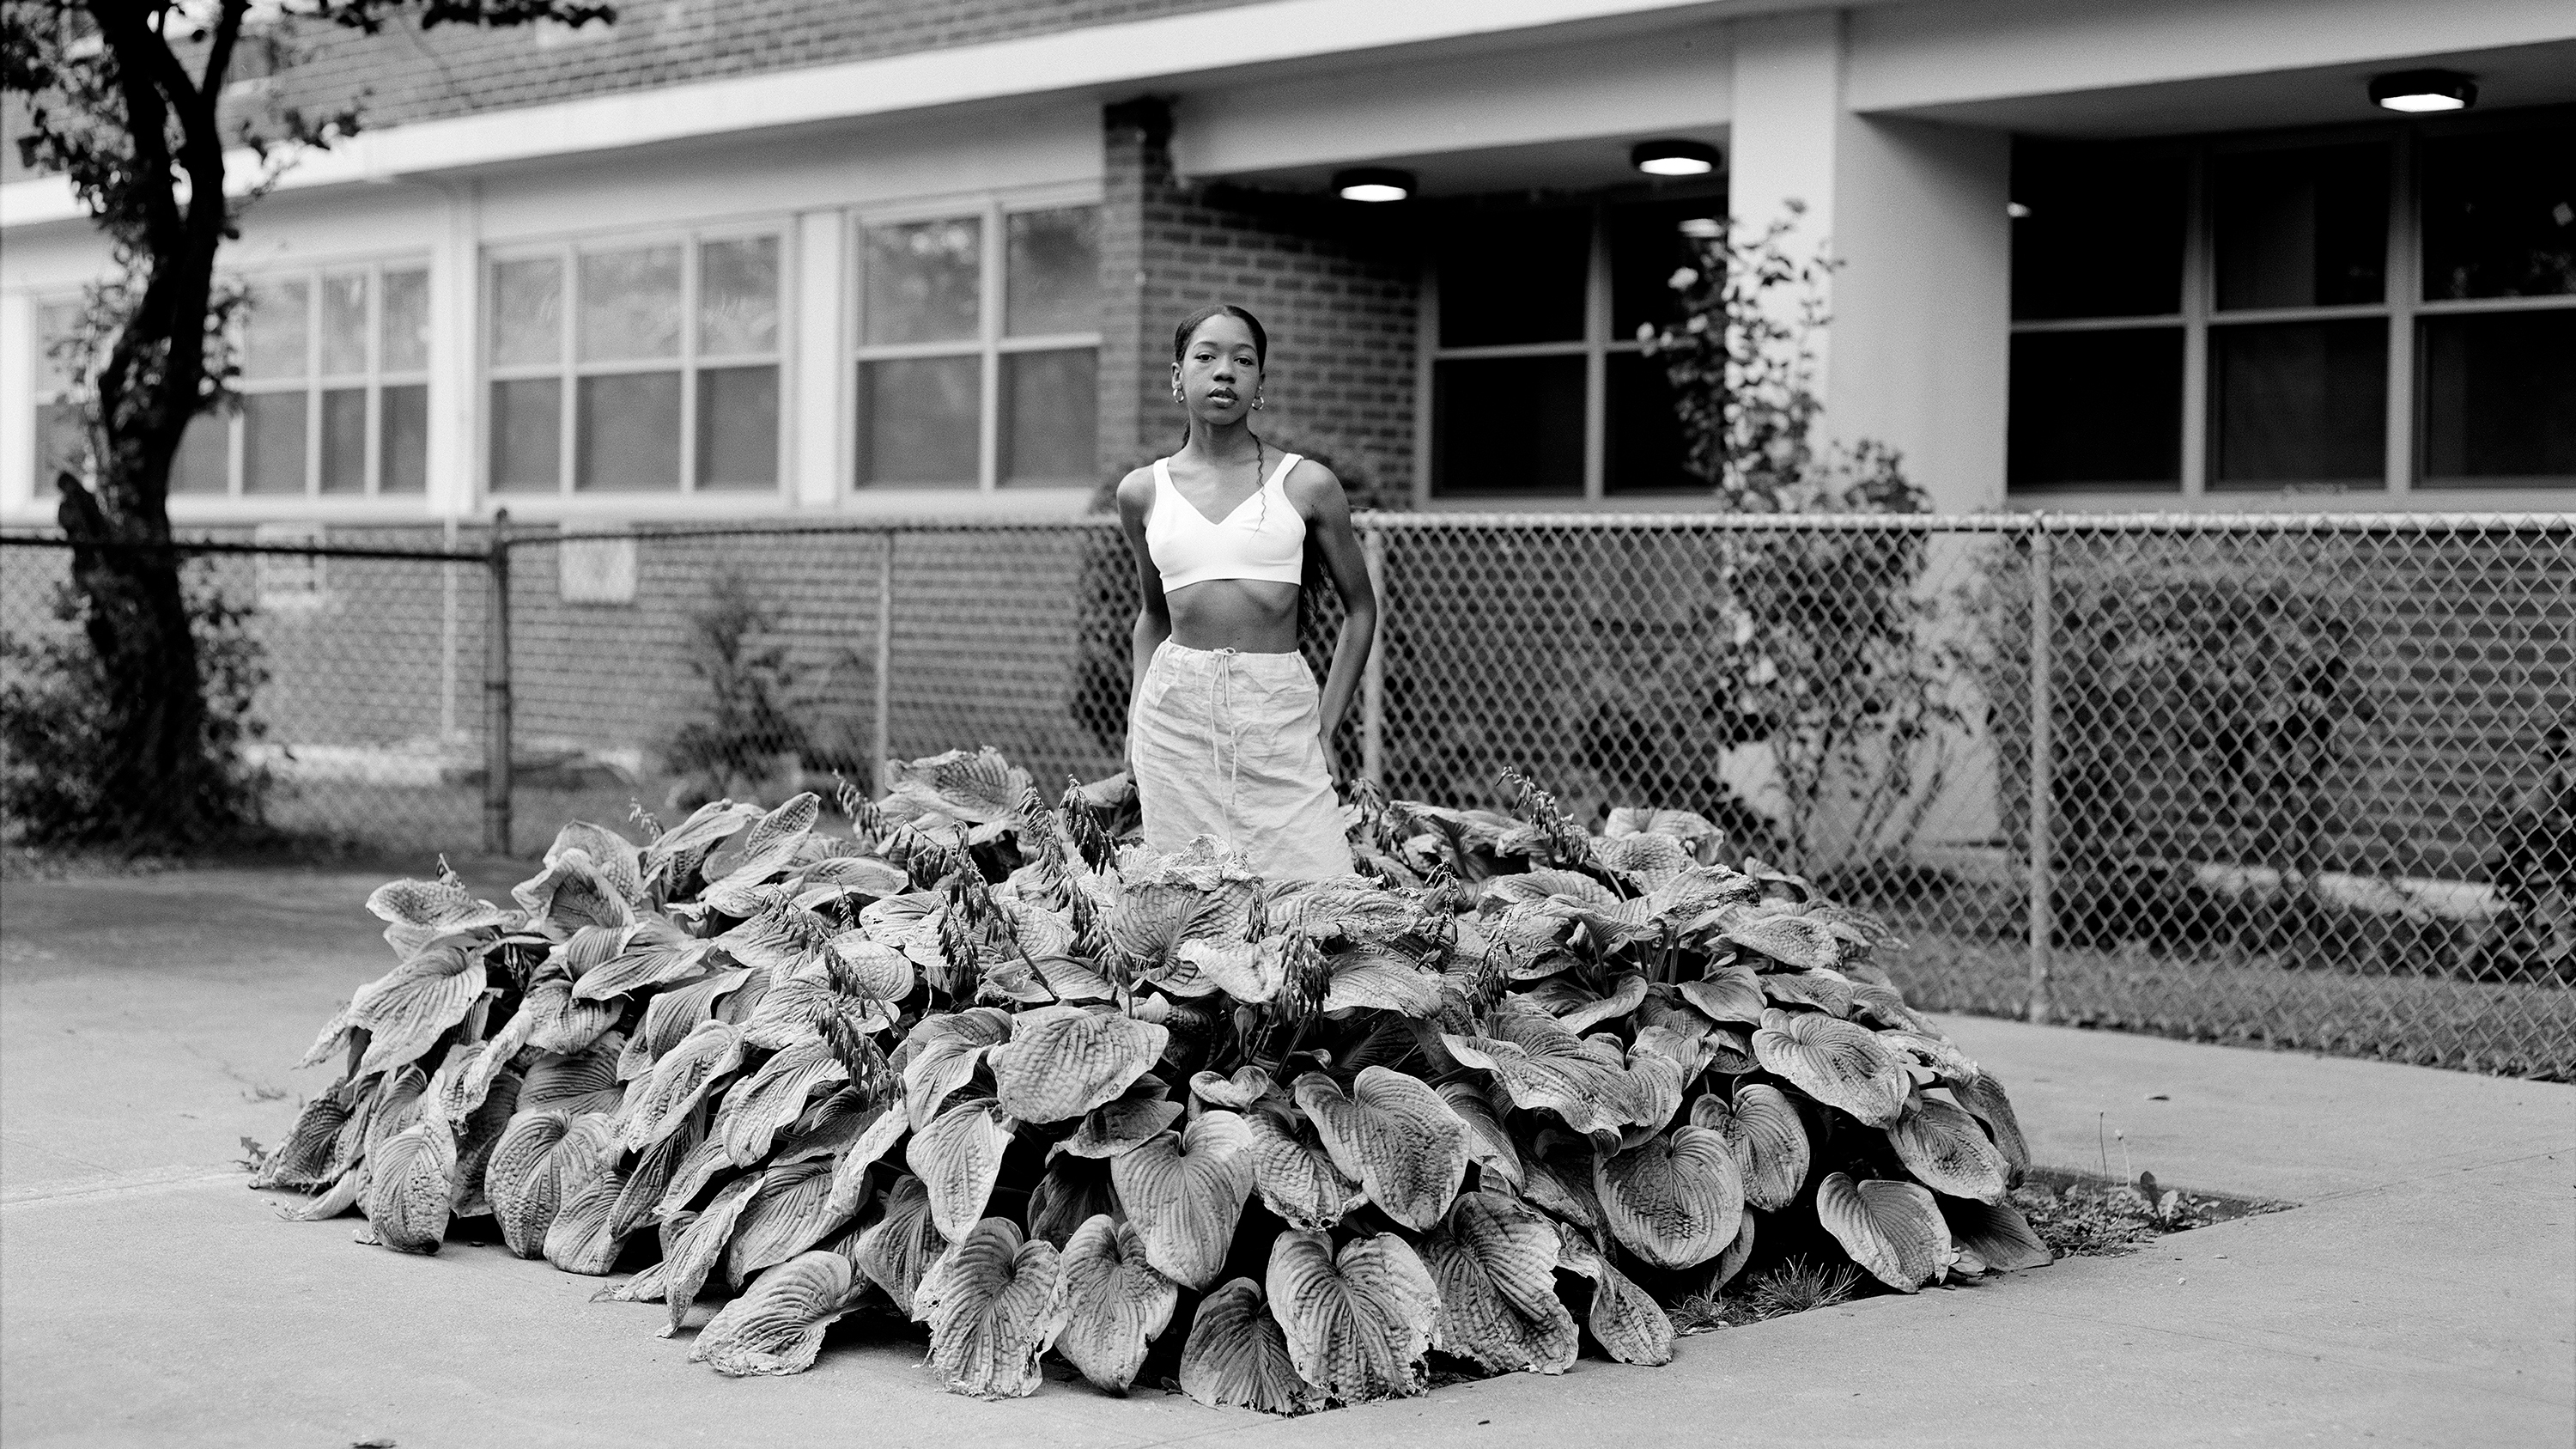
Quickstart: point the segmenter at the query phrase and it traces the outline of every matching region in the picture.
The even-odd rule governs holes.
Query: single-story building
[[[365,132],[294,167],[224,255],[255,295],[242,341],[242,409],[200,422],[184,450],[172,512],[184,525],[521,519],[787,519],[1081,508],[1099,481],[1177,441],[1163,349],[1175,318],[1211,299],[1248,304],[1277,336],[1266,420],[1281,442],[1327,456],[1373,496],[1428,507],[1691,507],[1660,367],[1637,349],[1691,236],[1804,208],[1792,243],[1838,256],[1825,361],[1830,430],[1896,445],[1941,508],[2564,508],[2576,495],[2576,10],[2558,0],[1719,0],[658,0],[625,5],[613,27],[309,33],[233,83],[235,106],[363,104]],[[0,523],[50,518],[49,458],[64,445],[45,339],[107,254],[62,181],[21,168],[11,146],[0,203]]]

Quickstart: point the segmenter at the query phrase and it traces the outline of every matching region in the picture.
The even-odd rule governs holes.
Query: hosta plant
[[[845,791],[834,831],[811,794],[768,810],[721,800],[639,841],[591,824],[568,825],[508,907],[476,900],[456,878],[392,883],[370,898],[399,962],[329,1021],[310,1058],[342,1065],[254,1181],[314,1193],[297,1217],[361,1210],[387,1248],[436,1253],[455,1223],[486,1216],[508,1250],[578,1274],[638,1270],[601,1297],[662,1303],[666,1334],[699,1325],[693,1357],[728,1375],[795,1373],[815,1363],[828,1324],[859,1310],[926,1325],[931,1369],[960,1393],[1027,1395],[1051,1352],[1104,1391],[1170,1378],[1199,1400],[1281,1412],[1423,1392],[1434,1355],[1483,1372],[1561,1372],[1587,1347],[1631,1364],[1669,1361],[1674,1327],[1657,1300],[1714,1293],[1756,1260],[1848,1263],[1894,1291],[2048,1261],[2006,1194],[2028,1160],[2003,1089],[1906,1005],[1874,960],[1886,933],[1678,811],[1617,811],[1596,835],[1521,780],[1514,814],[1385,801],[1363,786],[1349,815],[1360,874],[1319,881],[1263,881],[1208,839],[1162,859],[1121,838],[1113,789],[1076,786],[1055,806],[991,750],[891,764],[880,800]]]

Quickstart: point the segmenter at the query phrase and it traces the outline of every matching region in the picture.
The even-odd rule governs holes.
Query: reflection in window
[[[644,491],[676,489],[680,483],[681,378],[678,372],[655,371],[585,376],[579,380],[574,486],[581,491]]]
[[[2369,144],[2292,150],[2270,150],[2218,155],[2211,162],[2218,306],[2223,310],[2368,304],[2381,302],[2387,242],[2389,151],[2385,145]]]
[[[2426,300],[2576,295],[2576,124],[2563,123],[2512,132],[2485,132],[2426,140],[2421,147],[2423,294]]]
[[[956,488],[977,486],[979,480],[980,358],[971,356],[885,360],[863,364],[861,379],[862,483],[883,486]]]
[[[1013,337],[1095,332],[1099,299],[1098,208],[1085,206],[1012,213],[1007,219],[1008,242],[1006,328]]]
[[[972,340],[979,335],[981,283],[981,220],[974,216],[866,229],[862,263],[864,273],[863,338],[870,345]]]
[[[2182,156],[2139,148],[2050,144],[2023,140],[2013,150],[2011,188],[2014,211],[2012,267],[2013,316],[2018,320],[2160,315],[2179,313],[2185,222],[2186,164]]]
[[[2421,324],[2423,407],[2422,483],[2427,487],[2562,486],[2576,482],[2576,308],[2427,317]]]
[[[192,421],[174,468],[172,491],[191,495],[342,496],[425,489],[428,285],[426,269],[405,265],[369,265],[252,277],[238,321],[238,408]],[[394,394],[416,400],[401,417],[386,412]]]
[[[2314,484],[2377,489],[2384,481],[2386,413],[2386,322],[2381,318],[2225,327],[2209,334],[2213,456],[2210,485],[2214,489]]]
[[[2153,329],[2021,333],[2011,339],[2007,452],[2008,487],[2015,491],[2056,489],[2171,490],[2181,478],[2182,329],[2171,326]]]
[[[1087,486],[1096,468],[1096,351],[1084,349],[1008,354],[1001,359],[1005,406],[1001,479],[1004,486]]]
[[[1434,369],[1434,460],[1431,492],[1438,497],[1581,495],[1584,486],[1585,358],[1579,354],[1541,357],[1440,359]]]

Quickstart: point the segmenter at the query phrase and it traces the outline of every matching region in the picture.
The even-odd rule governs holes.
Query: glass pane
[[[778,480],[779,414],[779,370],[775,365],[705,369],[698,373],[696,486],[701,489],[773,488]]]
[[[1086,349],[1007,355],[1001,359],[1003,401],[1001,478],[1004,486],[1088,486],[1096,480],[1096,352]]]
[[[225,495],[229,490],[229,458],[231,419],[219,412],[198,414],[190,419],[173,462],[170,483],[171,492],[195,495]]]
[[[68,472],[77,477],[85,477],[90,447],[78,408],[69,404],[42,404],[36,410],[38,449],[36,485],[40,496],[51,491],[58,473]]]
[[[561,361],[562,267],[554,258],[536,258],[500,263],[493,268],[491,327],[492,362],[502,365],[541,364]]]
[[[1607,356],[1607,448],[1604,485],[1607,492],[1620,495],[1690,493],[1709,493],[1710,485],[1687,472],[1685,438],[1674,407],[1672,391],[1663,361],[1629,352]]]
[[[2576,124],[2564,123],[2515,132],[2483,133],[2424,140],[2420,152],[2422,207],[2423,296],[2432,299],[2576,294],[2576,160]]]
[[[979,335],[981,268],[980,219],[969,217],[867,229],[864,242],[865,296],[864,342],[875,344],[968,340]]]
[[[1011,335],[1027,336],[1098,331],[1099,324],[1098,208],[1083,206],[1012,214],[1007,218],[1008,250],[1006,261],[1006,325]]]
[[[675,245],[582,255],[580,259],[580,359],[587,361],[674,357],[680,350],[682,248]]]
[[[322,395],[321,426],[321,491],[327,493],[364,493],[366,480],[366,390],[362,388],[327,390]]]
[[[307,394],[299,390],[285,393],[252,394],[242,398],[243,436],[243,492],[254,494],[300,494],[306,492]]]
[[[490,486],[493,491],[556,491],[560,486],[561,384],[549,378],[493,382],[490,428]]]
[[[241,363],[242,377],[261,379],[284,379],[304,376],[308,360],[308,300],[306,283],[300,279],[261,280],[252,284],[249,299],[243,309],[246,318]]]
[[[380,450],[378,491],[383,494],[420,494],[426,492],[427,385],[414,384],[386,387],[380,393]]]
[[[320,340],[322,373],[331,376],[363,375],[367,370],[368,276],[364,271],[324,276],[320,288],[322,306]]]
[[[2180,486],[2183,334],[2179,327],[2142,330],[2019,334],[2010,339],[2007,476],[2010,491],[2070,488],[2109,490],[2170,490]]]
[[[700,248],[699,351],[708,356],[770,355],[778,350],[780,271],[778,238],[765,236],[705,242]]]
[[[862,365],[859,404],[861,416],[860,482],[867,485],[913,487],[976,487],[979,479],[980,359],[969,356],[873,362]]]
[[[72,374],[69,358],[57,349],[57,344],[67,338],[78,325],[83,309],[78,301],[41,304],[37,316],[38,348],[36,389],[40,392],[54,392],[68,387],[78,380]]]
[[[656,372],[579,378],[575,488],[587,491],[631,491],[677,489],[679,482],[680,373]]]
[[[2218,307],[2225,309],[2371,304],[2382,301],[2386,248],[2389,154],[2384,144],[2215,155],[2211,160]]]
[[[1543,211],[1465,211],[1453,216],[1437,259],[1441,347],[1459,347],[1582,340],[1591,221],[1588,209]]]
[[[381,369],[387,373],[418,372],[427,369],[430,325],[428,275],[424,270],[386,271],[381,278]]]
[[[1694,235],[1716,235],[1727,212],[1723,196],[1699,200],[1612,207],[1607,218],[1612,280],[1612,338],[1633,339],[1640,324],[1662,325],[1679,320],[1677,296],[1669,283],[1677,269],[1699,265]]]
[[[2211,433],[2214,447],[2210,487],[2263,489],[2321,482],[2361,488],[2384,487],[2386,414],[2386,323],[2380,318],[2217,328],[2210,332]]]
[[[1579,356],[1438,361],[1435,367],[1433,494],[1442,497],[1521,495],[1579,496],[1583,493],[1585,361]]]
[[[2178,314],[2185,215],[2186,168],[2183,158],[2109,145],[2074,145],[2021,141],[2015,144],[2012,166],[2013,313],[2017,320]]]
[[[2576,483],[2576,309],[2430,318],[2422,323],[2424,449],[2423,480],[2427,487],[2565,486]]]

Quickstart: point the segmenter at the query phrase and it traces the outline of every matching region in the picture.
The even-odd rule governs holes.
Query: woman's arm
[[[1122,480],[1115,495],[1122,528],[1138,571],[1141,605],[1132,631],[1131,658],[1130,720],[1155,651],[1171,634],[1171,621],[1158,570],[1153,563],[1146,539],[1147,518],[1154,495],[1151,469],[1136,469]],[[1133,773],[1133,736],[1130,730],[1128,764]]]
[[[1325,753],[1337,783],[1349,778],[1333,747],[1333,737],[1358,688],[1375,639],[1378,606],[1363,550],[1352,527],[1346,496],[1336,476],[1321,464],[1303,460],[1293,471],[1284,486],[1318,542],[1325,568],[1342,603],[1344,615],[1322,692],[1321,727]]]

